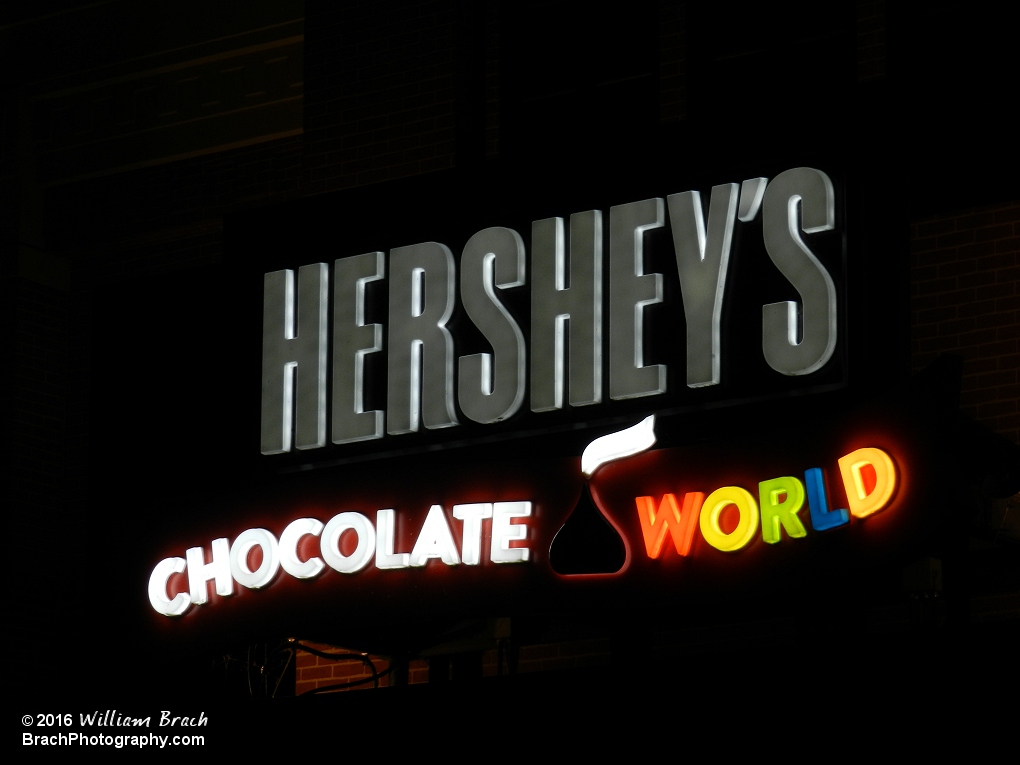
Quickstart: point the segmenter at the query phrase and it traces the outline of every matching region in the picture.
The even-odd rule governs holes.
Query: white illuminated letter
[[[326,435],[326,389],[328,268],[324,262],[300,267],[296,295],[293,270],[284,270],[265,274],[264,281],[261,429],[261,453],[272,454],[290,451],[293,430],[294,445],[299,449],[323,447]]]
[[[186,552],[190,594],[192,603],[199,605],[206,603],[208,599],[206,582],[215,580],[215,592],[221,596],[233,595],[233,581],[230,568],[230,552],[229,541],[224,537],[212,541],[211,545],[212,559],[211,563],[206,563],[203,547],[189,548]]]
[[[458,424],[454,404],[454,354],[453,339],[446,325],[453,311],[455,300],[455,268],[452,253],[445,245],[435,242],[426,242],[411,246],[396,248],[390,251],[387,406],[387,432],[393,435],[418,431],[420,421],[427,429],[444,428]]]
[[[570,215],[569,263],[562,217],[533,221],[531,261],[531,408],[535,412],[562,409],[566,387],[570,406],[581,406],[602,402],[602,284],[603,232],[601,211],[593,210]]]
[[[644,307],[663,301],[662,275],[658,273],[644,274],[644,235],[646,231],[664,226],[664,203],[660,197],[612,207],[610,211],[610,323],[610,397],[615,400],[663,393],[666,389],[666,366],[661,364],[644,365]]]
[[[768,179],[763,177],[744,180],[741,186],[738,213],[738,219],[742,222],[749,222],[755,218],[762,202]]]
[[[382,350],[382,325],[365,323],[365,289],[367,283],[381,279],[385,271],[382,251],[352,257],[339,259],[334,262],[334,285],[332,421],[332,441],[339,444],[379,438],[383,436],[383,412],[378,410],[366,411],[364,407],[365,356]]]
[[[814,233],[834,228],[834,189],[826,173],[810,168],[796,168],[781,173],[766,188],[763,204],[763,235],[766,249],[774,264],[799,293],[802,302],[786,301],[763,305],[763,354],[770,367],[785,375],[805,375],[818,371],[831,357],[835,348],[838,328],[836,291],[830,274],[802,240],[799,232]]]
[[[279,547],[276,538],[267,530],[259,528],[244,531],[235,540],[230,550],[230,567],[233,578],[239,584],[250,589],[257,589],[263,587],[272,581],[280,567]],[[262,547],[262,563],[255,572],[250,569],[247,559],[249,553],[254,546]]]
[[[311,557],[306,561],[301,561],[297,553],[297,547],[301,538],[306,535],[319,536],[323,529],[323,524],[315,518],[301,518],[294,521],[287,526],[281,536],[279,542],[280,564],[287,573],[299,579],[308,579],[317,576],[325,567],[324,561],[317,557]]]
[[[530,516],[532,507],[531,502],[525,501],[493,503],[492,532],[490,555],[490,560],[495,563],[527,562],[531,551],[525,547],[510,548],[510,541],[524,540],[527,538],[527,526],[523,524],[515,524],[510,522],[516,518],[526,518]]]
[[[429,559],[438,558],[448,565],[457,565],[460,561],[456,546],[449,528],[445,514],[440,505],[433,505],[430,509],[410,556],[410,565],[416,567],[424,566]]]
[[[184,559],[177,557],[161,560],[153,570],[148,583],[148,595],[150,604],[158,613],[168,616],[179,616],[191,605],[191,598],[186,592],[179,592],[173,599],[168,599],[166,586],[171,575],[181,573],[185,570],[186,564]]]
[[[667,198],[686,323],[687,345],[687,387],[713,386],[720,382],[722,309],[733,230],[735,223],[738,193],[737,184],[716,185],[712,190],[708,219],[707,234],[700,192],[692,191],[672,195]]]
[[[376,548],[376,539],[375,530],[368,518],[356,512],[344,512],[332,518],[324,527],[320,544],[322,556],[326,564],[338,572],[348,574],[357,572],[366,566],[371,560]],[[346,530],[352,530],[356,533],[358,541],[356,548],[350,556],[343,555],[339,547],[340,538]]]
[[[465,245],[461,262],[461,286],[462,304],[468,316],[492,347],[493,353],[473,354],[459,358],[458,399],[462,410],[469,419],[482,423],[498,422],[516,413],[523,400],[525,388],[525,344],[523,335],[516,322],[495,292],[524,284],[525,250],[523,241],[516,231],[502,227],[492,227],[476,233]]]
[[[493,512],[491,503],[472,503],[472,504],[453,505],[452,513],[455,518],[463,522],[462,545],[462,562],[466,565],[478,565],[481,557],[482,520],[492,518]]]
[[[409,553],[394,553],[395,523],[395,511],[391,509],[385,509],[377,511],[376,558],[376,567],[380,569],[398,569],[408,567],[410,558]]]

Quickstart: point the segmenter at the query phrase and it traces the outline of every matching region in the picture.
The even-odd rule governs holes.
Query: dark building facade
[[[171,12],[116,0],[8,10],[0,28],[11,74],[4,89],[3,222],[10,373],[8,465],[13,491],[17,619],[30,639],[18,682],[23,694],[78,698],[84,688],[154,698],[179,681],[209,699],[290,696],[336,686],[440,686],[542,694],[573,687],[588,700],[689,677],[702,687],[744,676],[725,659],[748,641],[772,650],[792,642],[810,663],[851,638],[870,647],[841,660],[837,683],[903,666],[908,687],[971,671],[988,679],[1013,670],[1020,611],[1020,459],[1020,215],[1013,127],[1006,115],[1017,75],[1008,20],[990,4],[852,2],[747,7],[641,0],[606,14],[569,3],[462,2],[177,4]],[[671,377],[660,399],[608,395],[613,361],[605,360],[607,397],[599,406],[540,415],[528,405],[489,432],[453,404],[463,427],[417,433],[274,456],[259,453],[259,374],[263,274],[436,239],[459,255],[472,234],[492,226],[514,227],[531,253],[533,221],[601,209],[608,229],[611,208],[698,188],[706,206],[713,186],[776,176],[797,167],[820,168],[835,187],[840,334],[819,381],[800,387],[755,383],[761,360],[722,367],[731,387],[702,395]],[[806,563],[804,597],[771,601],[755,586],[690,597],[665,588],[672,608],[626,588],[521,599],[426,592],[412,619],[362,601],[345,617],[343,597],[315,616],[246,613],[221,631],[153,627],[144,582],[159,556],[220,535],[218,511],[298,488],[358,485],[365,475],[433,474],[448,464],[485,472],[478,459],[579,460],[586,442],[655,413],[662,447],[725,452],[719,432],[761,429],[769,416],[810,419],[816,436],[849,411],[872,407],[902,415],[920,456],[913,475],[945,478],[918,491],[916,536],[875,554],[881,563],[857,569],[853,558],[821,568],[831,588]],[[733,348],[759,347],[760,300],[750,312],[724,309]],[[646,331],[647,359],[682,357],[683,327]],[[747,275],[726,297],[735,306],[758,287]],[[464,329],[456,351],[486,352],[489,346]],[[717,671],[683,669],[678,657],[693,653]],[[509,296],[508,309],[526,329],[528,304]],[[681,300],[675,275],[665,280],[664,302]],[[747,434],[732,437],[733,454],[751,454]],[[68,655],[84,653],[89,667],[71,669]],[[187,541],[167,553],[161,537]],[[251,517],[274,523],[264,506]]]

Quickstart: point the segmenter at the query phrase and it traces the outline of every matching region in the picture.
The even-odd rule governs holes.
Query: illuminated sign
[[[414,588],[444,570],[461,569],[461,573],[444,578],[444,598],[459,588],[491,584],[501,564],[526,564],[519,569],[548,582],[592,579],[588,574],[560,571],[552,553],[572,509],[540,486],[543,480],[535,482],[535,499],[476,501],[430,505],[424,516],[411,517],[390,508],[367,512],[348,510],[333,515],[325,524],[315,517],[301,516],[285,524],[279,536],[264,528],[250,528],[233,538],[214,538],[208,548],[188,547],[184,557],[166,557],[153,568],[148,583],[148,602],[159,615],[178,616],[209,601],[210,586],[219,598],[264,588],[278,580],[281,570],[295,581],[312,580],[331,570],[344,576],[346,593],[357,591],[362,577],[376,572],[363,589],[375,598],[391,589]],[[592,497],[596,508],[623,539],[625,560],[607,575],[612,578],[640,576],[638,561],[648,564],[702,558],[708,567],[721,565],[715,553],[744,554],[759,540],[771,549],[785,539],[800,540],[868,519],[889,507],[899,495],[899,470],[888,450],[864,445],[832,459],[848,509],[836,507],[824,467],[802,466],[799,475],[760,476],[754,484],[713,485],[700,466],[685,470],[692,462],[688,449],[653,449],[655,418],[650,416],[636,425],[591,441],[579,460],[568,460],[575,477],[560,469],[558,483],[581,480],[580,493]],[[636,493],[633,487],[666,485],[682,489],[657,493]],[[396,532],[398,528],[417,530],[412,545]]]
[[[461,522],[460,551],[442,506],[431,506],[411,552],[394,552],[395,511],[391,508],[377,511],[375,525],[365,514],[343,511],[324,524],[314,518],[300,518],[287,525],[278,540],[271,532],[261,528],[245,530],[231,543],[224,537],[211,542],[212,561],[206,562],[203,547],[188,548],[185,560],[179,557],[164,559],[153,569],[148,586],[149,602],[158,613],[169,616],[180,616],[192,605],[207,603],[207,582],[213,582],[217,596],[234,595],[234,583],[249,589],[258,589],[270,584],[281,568],[295,579],[310,579],[318,576],[328,567],[341,574],[355,574],[373,562],[378,569],[420,568],[435,559],[448,566],[460,565],[477,566],[482,562],[482,519],[491,522],[491,543],[488,548],[488,561],[499,564],[525,562],[530,558],[527,546],[511,545],[527,539],[527,527],[518,521],[531,516],[531,503],[526,501],[453,505],[452,516]],[[188,573],[188,590],[168,597],[167,584],[170,576]],[[318,556],[300,557],[299,547],[304,537],[318,538]],[[252,566],[250,555],[256,546],[260,551],[260,562]],[[346,535],[354,538],[343,546],[340,539]]]
[[[723,383],[723,307],[738,230],[760,216],[762,247],[793,298],[757,305],[761,357],[776,375],[788,377],[810,376],[824,368],[834,354],[839,334],[837,290],[832,276],[813,249],[812,237],[835,227],[836,194],[828,176],[820,170],[802,167],[784,171],[771,180],[760,178],[714,186],[706,211],[698,190],[612,206],[606,218],[600,209],[538,220],[531,224],[530,259],[523,237],[514,229],[496,226],[479,231],[466,240],[458,266],[448,245],[430,241],[352,256],[322,263],[265,273],[263,293],[261,452],[266,455],[357,442],[457,426],[462,420],[489,425],[514,417],[526,404],[536,413],[644,397],[666,394],[671,371],[665,363],[652,363],[645,346],[651,307],[665,301],[664,273],[648,272],[646,244],[657,230],[669,231],[686,329],[685,389],[707,389]],[[450,318],[459,310],[492,351],[458,355]],[[385,409],[366,404],[366,364],[383,361]],[[385,282],[388,306],[385,324],[369,320],[365,297],[373,282]],[[509,289],[528,286],[531,316],[515,318],[506,298]],[[526,336],[519,321],[529,319]]]

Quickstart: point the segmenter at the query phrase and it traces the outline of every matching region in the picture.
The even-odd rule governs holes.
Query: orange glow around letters
[[[804,504],[806,495],[803,483],[795,477],[788,476],[769,480],[759,483],[759,490],[762,537],[766,543],[775,544],[781,540],[781,527],[792,538],[801,538],[806,536],[807,532],[798,515]]]
[[[705,540],[715,548],[725,552],[735,551],[747,545],[757,532],[759,523],[759,508],[753,496],[743,488],[732,486],[718,489],[711,493],[703,505],[700,515],[700,529]],[[730,505],[735,505],[739,511],[740,518],[736,528],[727,534],[720,526],[720,517],[724,509]]]
[[[638,512],[647,553],[650,558],[658,558],[661,554],[668,529],[678,554],[686,557],[689,553],[694,535],[695,521],[701,508],[705,494],[698,492],[685,493],[682,510],[679,508],[674,494],[668,493],[664,495],[656,512],[653,497],[645,496],[636,498]]]
[[[878,448],[866,447],[855,451],[837,460],[845,489],[850,511],[854,517],[863,518],[885,507],[888,503],[896,487],[897,481],[895,467],[889,455]],[[873,487],[869,486],[864,471],[868,468],[873,469],[875,479]]]

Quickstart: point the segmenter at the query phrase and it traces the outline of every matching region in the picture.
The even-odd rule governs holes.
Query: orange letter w
[[[682,511],[678,506],[675,496],[671,492],[664,495],[656,513],[653,498],[647,496],[635,498],[647,553],[650,558],[658,558],[661,554],[668,529],[678,554],[682,556],[688,555],[692,543],[693,535],[705,496],[699,492],[692,492],[684,495]]]

